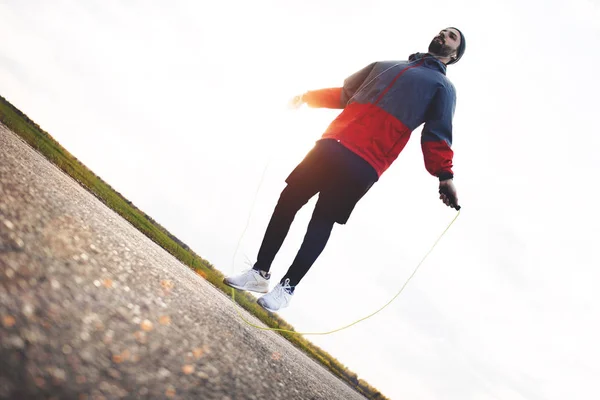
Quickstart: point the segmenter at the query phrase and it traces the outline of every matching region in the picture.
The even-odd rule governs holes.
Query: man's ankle
[[[254,270],[259,272],[262,277],[266,279],[269,279],[270,277],[270,273],[267,271],[261,270],[257,268],[253,267]]]

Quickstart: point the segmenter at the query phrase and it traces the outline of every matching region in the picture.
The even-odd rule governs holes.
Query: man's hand
[[[301,107],[305,102],[303,98],[303,93],[302,95],[298,95],[292,98],[289,103],[289,108],[293,109],[297,109]]]
[[[458,204],[457,192],[452,179],[448,179],[446,180],[440,181],[439,187],[440,199],[448,206],[458,210],[461,208]]]

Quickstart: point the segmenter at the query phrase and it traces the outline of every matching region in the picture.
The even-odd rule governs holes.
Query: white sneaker
[[[269,290],[269,283],[270,273],[264,278],[261,272],[253,269],[250,269],[238,275],[228,277],[224,278],[223,283],[234,288],[241,290],[246,290],[261,293],[267,293]]]
[[[272,291],[258,299],[257,303],[265,309],[272,312],[278,311],[279,309],[287,307],[289,304],[293,295],[294,287],[290,286],[289,283],[290,279],[289,278],[284,281],[283,285],[281,282],[276,285]]]

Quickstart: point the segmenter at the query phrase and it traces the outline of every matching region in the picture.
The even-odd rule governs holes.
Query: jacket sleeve
[[[453,178],[453,152],[451,148],[452,144],[452,121],[455,109],[456,97],[454,86],[450,85],[439,88],[430,105],[427,111],[425,123],[422,133],[421,140],[421,144],[424,157],[425,167],[429,173],[443,180]]]
[[[344,82],[343,87],[331,88],[309,91],[304,94],[302,98],[307,104],[309,106],[315,108],[326,108],[343,109],[352,97],[364,82],[367,77],[371,72],[376,63],[372,63],[349,77]]]
[[[311,91],[306,92],[302,97],[303,101],[306,102],[309,107],[318,108],[328,108],[339,109],[344,108],[341,101],[342,88],[326,88],[328,89],[323,89]]]

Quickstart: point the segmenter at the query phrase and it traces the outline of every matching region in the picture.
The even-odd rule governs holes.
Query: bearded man
[[[296,107],[305,104],[311,107],[343,109],[299,165],[290,174],[273,213],[253,268],[238,275],[225,278],[224,283],[234,288],[267,294],[258,299],[258,304],[272,312],[288,306],[296,287],[323,251],[335,223],[345,224],[357,203],[396,159],[405,146],[413,130],[423,124],[421,142],[425,166],[428,172],[439,179],[439,195],[445,205],[459,209],[456,189],[453,180],[452,122],[456,100],[455,88],[446,76],[446,67],[459,61],[465,52],[466,43],[463,33],[454,27],[442,30],[431,42],[427,53],[413,53],[407,61],[392,62],[386,61],[374,62],[347,78],[342,87],[309,91],[294,98],[292,102]],[[297,212],[318,192],[319,197],[297,256],[280,282],[269,292],[270,267],[286,236]]]

